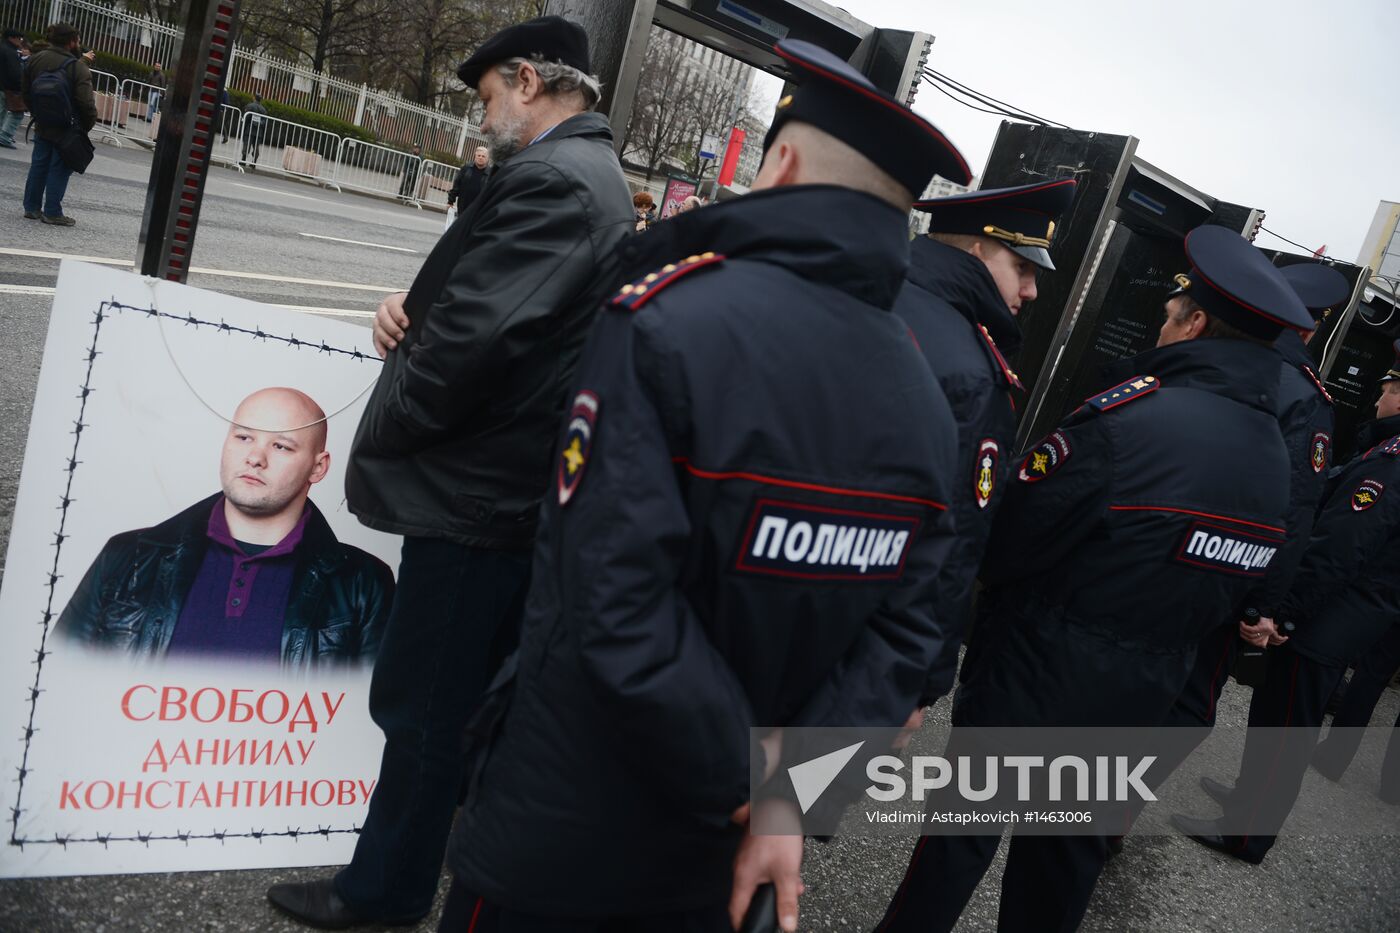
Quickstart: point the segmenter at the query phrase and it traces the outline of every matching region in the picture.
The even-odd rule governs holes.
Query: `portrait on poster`
[[[23,687],[0,699],[1,724],[23,739],[0,747],[0,764],[21,778],[0,788],[14,837],[26,842],[0,856],[3,876],[333,863],[347,858],[375,781],[382,736],[368,716],[368,683],[393,596],[399,539],[360,526],[345,506],[344,471],[365,399],[381,367],[367,328],[66,260],[61,271],[33,411],[0,602],[0,677]]]

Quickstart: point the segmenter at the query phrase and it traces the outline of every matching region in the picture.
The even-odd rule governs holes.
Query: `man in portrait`
[[[220,463],[220,491],[155,526],[112,536],[91,565],[57,623],[58,635],[91,647],[141,657],[233,657],[297,668],[371,663],[377,651],[395,584],[389,567],[369,553],[339,541],[308,493],[329,471],[326,416],[316,401],[296,389],[273,387],[258,390],[241,402],[226,433]]]

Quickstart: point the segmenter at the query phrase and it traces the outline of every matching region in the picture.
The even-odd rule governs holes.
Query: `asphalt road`
[[[1095,931],[1391,931],[1400,929],[1400,859],[1396,837],[1343,838],[1315,836],[1283,838],[1261,868],[1240,864],[1173,835],[1129,838],[1126,852],[1110,864],[1100,882],[1083,929]],[[437,237],[443,216],[283,180],[218,169],[209,180],[193,261],[194,266],[271,278],[194,274],[190,283],[260,301],[362,315],[373,309],[381,287],[406,287]],[[64,206],[79,226],[61,229],[22,219],[19,201],[27,152],[0,150],[0,190],[11,196],[12,209],[0,214],[0,329],[5,341],[0,371],[0,556],[6,543],[49,310],[49,297],[31,290],[53,287],[58,260],[15,251],[127,260],[134,256],[150,155],[141,150],[103,147],[88,175],[75,178]],[[269,909],[262,893],[271,882],[319,877],[325,869],[265,870],[0,881],[0,932],[79,933],[302,930]],[[913,840],[844,836],[829,844],[808,843],[802,928],[807,931],[869,931],[875,926],[902,873]],[[1003,852],[967,908],[959,930],[990,930],[994,928]],[[1379,768],[1379,753],[1364,746],[1344,783],[1376,806],[1372,784]],[[1232,685],[1222,700],[1220,722],[1243,723],[1249,692]],[[1375,721],[1394,721],[1400,697],[1393,689],[1385,695]],[[407,252],[314,238],[306,233],[404,248]],[[416,929],[435,930],[435,914]],[[935,721],[947,715],[945,702],[935,709]],[[1198,814],[1212,813],[1202,796]]]

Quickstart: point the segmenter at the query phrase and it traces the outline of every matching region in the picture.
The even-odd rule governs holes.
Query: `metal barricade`
[[[94,94],[94,101],[97,111],[97,123],[94,129],[100,129],[104,139],[111,139],[119,148],[122,144],[116,131],[122,109],[123,99],[120,92],[120,80],[114,75],[100,70],[90,69]]]
[[[426,183],[422,169],[424,159],[395,149],[345,137],[341,141],[332,178],[336,187],[376,194],[391,196],[421,208],[420,194]]]
[[[240,156],[241,142],[241,124],[243,112],[240,108],[226,104],[220,105],[218,121],[214,128],[213,144],[210,159],[230,165],[236,165]]]
[[[164,94],[164,89],[148,83],[131,79],[120,82],[116,115],[118,118],[114,128],[118,135],[137,140],[153,141],[156,137],[160,100]]]
[[[423,162],[419,202],[425,205],[446,209],[447,205],[447,195],[455,182],[458,172],[458,167],[426,159]]]
[[[313,179],[338,188],[334,178],[336,157],[343,139],[332,133],[266,115],[244,111],[239,128],[239,152],[236,163],[240,171],[248,169]]]

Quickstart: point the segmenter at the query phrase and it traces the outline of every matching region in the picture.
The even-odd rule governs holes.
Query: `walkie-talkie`
[[[778,929],[775,886],[771,883],[759,885],[753,896],[738,933],[775,933]]]
[[[1233,672],[1236,681],[1241,685],[1256,688],[1263,683],[1266,670],[1265,657],[1265,647],[1256,645],[1240,637]],[[1260,612],[1254,606],[1244,609],[1243,615],[1245,623],[1251,626],[1257,625],[1260,619]]]

